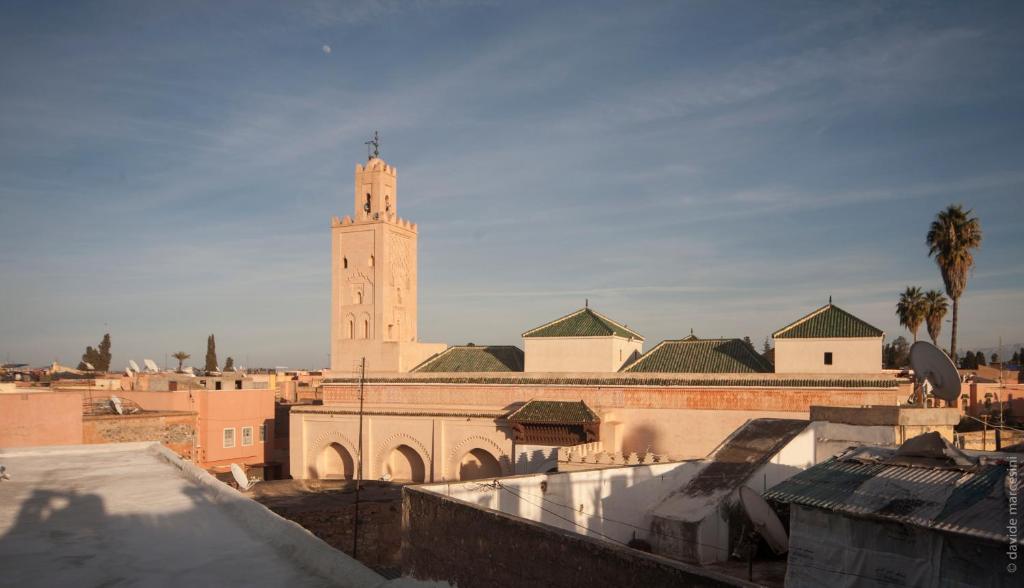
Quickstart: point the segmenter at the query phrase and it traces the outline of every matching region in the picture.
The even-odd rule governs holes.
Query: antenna
[[[130,367],[134,372],[138,372],[141,371],[139,366],[134,360],[130,359],[128,363]]]
[[[155,373],[159,372],[159,369],[157,365],[153,360],[149,359],[144,359],[143,363],[144,363],[148,372]]]
[[[112,395],[109,400],[111,407],[115,413],[119,415],[123,415],[124,411],[121,399],[119,397]]]
[[[242,467],[235,463],[232,463],[230,467],[233,478],[241,491],[249,491],[259,480],[250,480],[247,476]]]
[[[910,353],[910,362],[914,373],[915,381],[914,403],[924,403],[925,393],[924,386],[927,382],[933,395],[950,403],[955,402],[961,393],[961,383],[959,373],[949,357],[940,349],[934,345],[925,341],[918,341],[911,346]]]
[[[788,537],[782,523],[770,506],[758,493],[746,486],[742,486],[739,491],[740,501],[753,527],[753,533],[761,536],[776,555],[780,555],[788,551]],[[753,545],[749,551],[748,573],[752,578]]]

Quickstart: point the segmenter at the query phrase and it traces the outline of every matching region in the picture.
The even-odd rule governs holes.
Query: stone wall
[[[195,433],[195,412],[160,412],[125,415],[106,415],[84,416],[82,420],[82,443],[87,444],[121,443],[125,442],[158,441],[182,457],[191,458]]]
[[[402,546],[401,557],[402,573],[423,580],[443,580],[463,588],[482,587],[492,588],[530,586],[754,586],[740,580],[605,541],[584,536],[475,506],[414,487],[403,489]]]

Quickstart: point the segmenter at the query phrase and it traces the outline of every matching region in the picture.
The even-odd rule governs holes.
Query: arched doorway
[[[490,453],[484,449],[476,448],[466,453],[461,459],[459,467],[459,480],[471,480],[485,478],[493,478],[502,476],[500,464],[497,459]]]
[[[352,455],[341,445],[337,443],[332,443],[323,449],[317,459],[317,470],[318,478],[323,479],[354,479],[355,466]]]
[[[410,481],[416,483],[425,482],[425,465],[419,454],[413,449],[407,445],[399,445],[389,453],[383,465],[383,473],[388,474],[393,481]]]

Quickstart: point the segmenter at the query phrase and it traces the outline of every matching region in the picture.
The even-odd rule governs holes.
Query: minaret
[[[407,371],[437,351],[438,345],[417,344],[417,226],[397,216],[397,170],[380,158],[374,141],[374,152],[365,165],[356,164],[354,175],[354,215],[332,220],[332,273],[331,370],[351,373],[358,365],[362,357],[366,357],[368,371],[379,372]]]

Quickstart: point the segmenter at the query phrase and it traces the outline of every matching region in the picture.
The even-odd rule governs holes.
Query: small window
[[[369,326],[369,322],[368,320],[364,320],[363,325],[363,339],[368,339],[370,335]]]
[[[827,365],[832,365],[833,363],[833,353],[831,352],[825,352],[824,355],[824,364]]]
[[[215,390],[222,390],[222,382],[218,380],[219,381],[215,381]]]
[[[366,200],[364,206],[364,211],[368,214],[371,210],[371,194],[367,192],[366,196]]]
[[[242,446],[251,446],[253,443],[253,429],[250,425],[250,427],[242,427]]]
[[[390,197],[391,196],[387,195],[385,197],[385,210],[386,212],[390,212],[391,210]]]
[[[174,381],[172,381],[168,383],[168,390],[172,392],[177,391],[178,389],[178,382]]]
[[[347,257],[343,257],[343,268],[346,269],[348,268],[348,262]]]
[[[361,291],[357,291],[356,294],[356,304],[359,305],[363,304],[363,294]]]
[[[370,255],[369,260],[369,266],[372,267],[374,266],[374,256],[372,255]]]
[[[223,431],[223,448],[231,448],[235,447],[235,428],[225,428]]]
[[[349,319],[347,325],[347,338],[351,339],[354,338],[354,324],[352,319]]]
[[[259,441],[262,443],[266,441],[266,424],[261,424],[259,427]]]
[[[234,388],[237,390],[241,390],[242,388],[242,381],[240,380],[235,380],[234,384]]]

